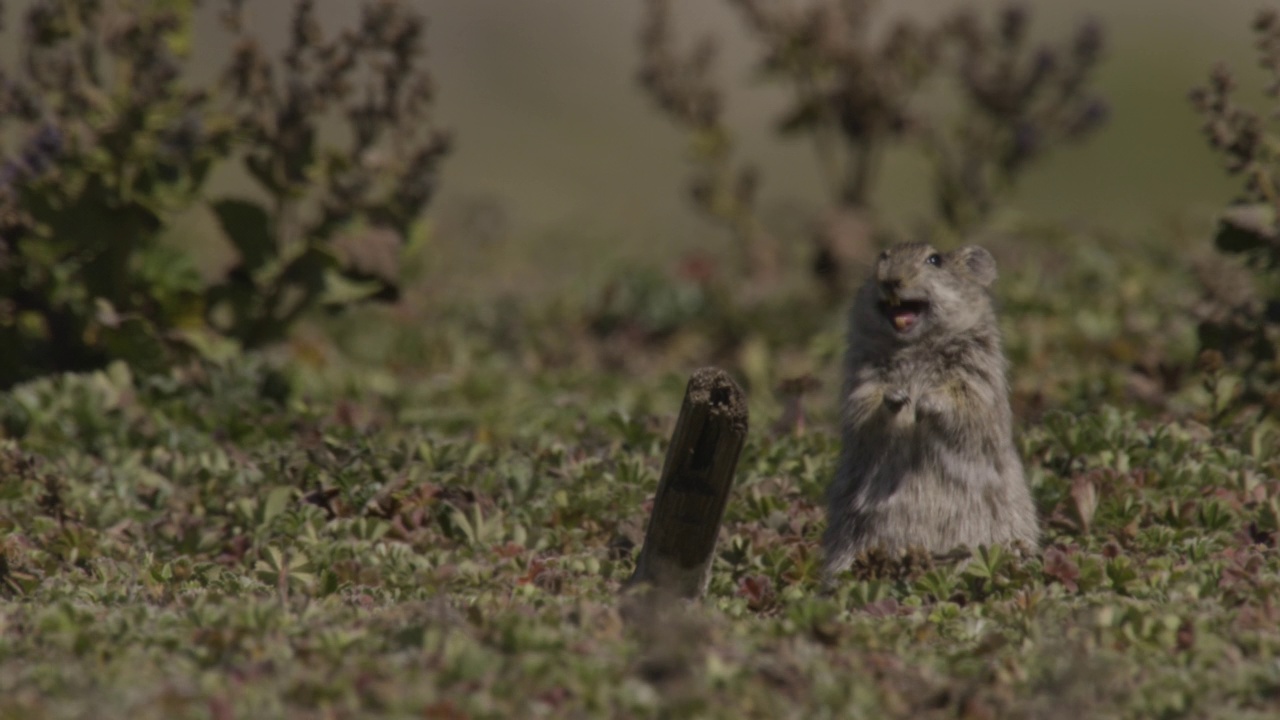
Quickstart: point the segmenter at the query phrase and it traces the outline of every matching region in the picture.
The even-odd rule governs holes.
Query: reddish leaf
[[[1075,592],[1079,589],[1077,582],[1080,576],[1080,570],[1074,561],[1070,559],[1067,553],[1056,547],[1051,547],[1045,552],[1043,571],[1046,577],[1059,582],[1070,592]]]
[[[760,611],[772,605],[774,598],[774,594],[771,581],[767,577],[760,575],[749,575],[742,578],[738,586],[737,595],[746,599],[750,609],[754,611]]]
[[[891,617],[897,615],[900,605],[895,598],[885,598],[868,604],[863,607],[863,611],[874,617],[880,618]]]

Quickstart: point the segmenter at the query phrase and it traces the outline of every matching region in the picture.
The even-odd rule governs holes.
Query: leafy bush
[[[1231,71],[1222,64],[1212,70],[1208,84],[1191,90],[1190,101],[1203,120],[1203,131],[1211,148],[1223,158],[1226,170],[1244,181],[1241,192],[1221,215],[1214,238],[1215,247],[1224,254],[1243,260],[1253,286],[1210,276],[1201,310],[1199,339],[1216,396],[1218,376],[1226,369],[1238,370],[1241,385],[1231,391],[1230,405],[1256,405],[1268,412],[1280,404],[1275,392],[1280,381],[1280,272],[1280,159],[1275,108],[1260,112],[1237,102],[1237,83]],[[1253,26],[1260,65],[1269,76],[1265,92],[1268,98],[1280,98],[1280,14],[1273,10],[1259,11]]]
[[[241,20],[244,0],[228,0],[223,20],[238,43],[218,78],[196,86],[187,70],[194,0],[43,0],[26,10],[17,64],[0,70],[0,142],[0,168],[0,387],[49,371],[93,368],[120,357],[142,367],[162,365],[189,349],[206,350],[222,339],[250,348],[277,340],[306,311],[318,305],[343,306],[367,298],[396,296],[398,249],[434,192],[438,167],[450,144],[430,123],[433,83],[423,64],[425,20],[401,1],[367,0],[358,27],[328,38],[316,19],[312,0],[296,1],[290,40],[278,61],[268,57]],[[166,241],[180,213],[201,207],[211,210],[236,253],[229,273],[211,282],[204,282],[188,254]],[[211,197],[209,177],[238,162],[257,184],[251,197]],[[342,144],[323,142],[320,130],[335,120],[345,124]]]
[[[1104,122],[1108,108],[1089,86],[1102,49],[1102,30],[1096,22],[1083,23],[1072,38],[1059,45],[1033,46],[1028,32],[1029,12],[1011,4],[990,25],[962,10],[931,24],[902,18],[881,36],[870,33],[876,3],[870,0],[830,0],[798,6],[762,0],[728,0],[744,19],[760,50],[760,78],[783,86],[795,100],[777,119],[778,135],[802,138],[812,143],[833,210],[817,231],[813,271],[835,291],[850,260],[866,255],[872,243],[874,194],[885,150],[893,144],[910,144],[931,161],[933,196],[938,218],[951,230],[966,231],[981,223],[996,207],[998,197],[1052,147],[1088,136]],[[663,111],[691,131],[694,174],[690,192],[696,206],[707,216],[726,224],[739,242],[747,272],[760,280],[775,274],[780,249],[761,224],[754,204],[760,179],[755,169],[734,164],[732,133],[723,121],[723,93],[711,79],[715,43],[705,38],[687,55],[675,49],[668,0],[650,0],[642,41],[641,83]],[[959,114],[930,110],[920,100],[950,93],[960,98]]]

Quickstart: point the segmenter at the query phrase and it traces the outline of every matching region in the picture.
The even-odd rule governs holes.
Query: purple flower
[[[1003,11],[1000,18],[1000,27],[999,31],[1002,39],[1008,45],[1017,45],[1023,37],[1027,22],[1028,16],[1026,8],[1019,4],[1012,4]]]
[[[1074,53],[1077,60],[1083,64],[1091,64],[1097,60],[1103,46],[1103,31],[1101,23],[1095,19],[1090,19],[1082,24],[1077,33],[1074,43]]]
[[[31,177],[37,177],[44,174],[60,156],[64,143],[63,133],[57,126],[51,123],[45,123],[40,128],[26,143],[21,154],[22,162]]]
[[[1014,128],[1013,139],[1013,144],[1006,163],[1010,167],[1018,165],[1027,160],[1041,149],[1043,135],[1039,127],[1033,122],[1024,120],[1017,123]]]
[[[31,141],[31,145],[41,154],[49,156],[56,156],[61,154],[64,142],[62,130],[52,123],[46,122],[41,127]]]
[[[1043,47],[1037,51],[1032,60],[1030,72],[1023,87],[1025,93],[1033,92],[1040,84],[1057,69],[1057,57],[1053,50],[1047,47]]]
[[[204,127],[203,118],[193,110],[187,110],[175,125],[168,129],[163,138],[163,150],[175,158],[184,159],[191,158],[199,149],[204,139]]]
[[[22,181],[25,173],[22,167],[12,160],[7,160],[0,164],[0,193],[6,192],[16,184]]]
[[[1051,48],[1045,47],[1041,47],[1036,53],[1033,58],[1032,65],[1032,75],[1036,77],[1041,77],[1054,71],[1057,67],[1057,57],[1055,52]]]
[[[1106,122],[1110,114],[1110,109],[1107,102],[1099,98],[1094,98],[1087,103],[1077,116],[1068,122],[1066,128],[1066,134],[1068,138],[1076,139],[1096,129]]]

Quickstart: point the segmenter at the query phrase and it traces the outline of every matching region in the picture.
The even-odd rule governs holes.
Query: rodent
[[[943,254],[927,243],[905,243],[883,251],[855,298],[850,314],[842,400],[842,447],[836,472],[827,492],[828,524],[823,538],[824,573],[828,579],[850,567],[860,553],[877,547],[896,555],[914,547],[939,555],[963,545],[1038,544],[1040,523],[1013,439],[1006,359],[989,288],[997,277],[996,259],[986,250],[973,244]]]

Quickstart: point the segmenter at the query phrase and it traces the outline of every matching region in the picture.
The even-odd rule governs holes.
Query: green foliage
[[[1141,250],[1104,276],[1090,270],[1083,249],[1071,272],[1041,285],[1042,306],[1008,286],[1009,341],[1019,347],[1011,377],[1035,382],[1053,410],[1019,422],[1022,452],[1047,534],[1042,549],[974,548],[947,558],[870,556],[828,588],[819,577],[824,492],[838,452],[833,393],[809,404],[807,425],[774,423],[783,410],[764,392],[752,392],[753,426],[726,512],[706,600],[692,608],[637,605],[619,591],[631,573],[689,366],[680,350],[650,350],[646,364],[603,369],[579,339],[581,314],[524,306],[426,308],[422,317],[392,323],[373,306],[332,326],[360,348],[379,336],[406,373],[366,364],[294,362],[285,376],[260,357],[186,364],[146,375],[117,362],[99,371],[43,378],[0,393],[0,567],[0,716],[206,717],[210,714],[363,717],[440,716],[699,716],[1052,717],[1068,701],[1073,712],[1102,717],[1261,717],[1276,711],[1274,664],[1280,653],[1272,600],[1280,585],[1280,461],[1273,427],[1255,419],[1246,427],[1200,424],[1197,388],[1154,408],[1084,382],[1119,361],[1098,351],[1120,336],[1145,346],[1162,337],[1088,319],[1113,312],[1120,285],[1142,277],[1142,293],[1158,298],[1186,287],[1185,274],[1155,272]],[[753,330],[771,361],[755,387],[772,387],[788,354],[822,367],[836,362],[826,344],[796,337],[786,312]],[[723,306],[711,303],[688,322],[714,324]],[[1052,373],[1038,356],[1041,341],[1054,353]],[[579,354],[531,340],[553,336]],[[1079,316],[1064,316],[1059,299],[1078,306]]]
[[[340,307],[371,297],[395,297],[398,249],[432,195],[438,163],[448,148],[447,137],[430,130],[431,83],[422,65],[424,20],[398,2],[365,3],[359,29],[326,39],[308,0],[295,3],[292,36],[279,62],[269,59],[239,20],[241,2],[233,2],[225,17],[238,45],[219,78],[197,87],[187,71],[193,2],[49,0],[28,8],[16,64],[0,73],[0,300],[0,387],[49,371],[89,369],[121,357],[140,369],[162,368],[192,349],[211,354],[226,339],[248,348],[278,340],[305,311],[320,305]],[[180,214],[207,206],[234,250],[232,266],[222,277],[206,281],[171,237]],[[253,198],[212,198],[208,186],[211,174],[240,161],[257,184]],[[321,142],[320,125],[336,115],[348,125],[345,145]]]
[[[1208,86],[1194,88],[1189,96],[1193,106],[1203,119],[1203,131],[1212,149],[1222,157],[1227,171],[1243,180],[1242,192],[1222,214],[1213,240],[1218,251],[1240,259],[1250,272],[1245,278],[1209,279],[1198,333],[1214,392],[1221,390],[1220,379],[1224,369],[1236,371],[1240,384],[1223,400],[1224,412],[1245,407],[1272,413],[1280,403],[1280,354],[1276,353],[1280,343],[1280,236],[1280,159],[1274,109],[1260,112],[1239,104],[1236,82],[1228,68],[1220,65],[1211,72]],[[1265,94],[1272,100],[1280,96],[1280,15],[1270,9],[1259,11],[1253,26],[1259,63],[1269,76]]]

